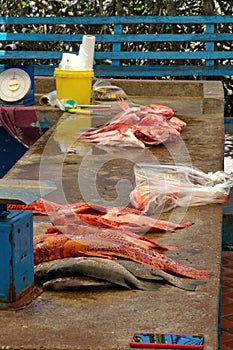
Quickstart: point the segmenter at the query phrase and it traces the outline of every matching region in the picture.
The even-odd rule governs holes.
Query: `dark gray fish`
[[[136,277],[123,266],[115,261],[117,260],[112,260],[103,258],[87,257],[77,257],[73,258],[69,258],[56,260],[49,262],[42,263],[36,266],[34,270],[35,280],[43,281],[50,280],[56,278],[82,276],[86,276],[110,282],[115,284],[129,289],[134,288],[144,290],[155,290],[159,288],[159,285],[153,282],[140,280]]]
[[[158,282],[164,281],[169,283],[181,289],[192,291],[195,291],[196,288],[204,283],[206,282],[202,280],[194,280],[182,278],[175,276],[163,271],[164,270],[158,270],[154,268],[148,267],[144,265],[132,261],[124,260],[117,260],[119,264],[123,266],[136,277],[147,280],[154,280]]]
[[[56,291],[81,291],[96,290],[113,289],[119,286],[110,282],[98,280],[96,279],[84,276],[79,276],[77,277],[68,277],[56,278],[48,281],[43,284],[43,288],[47,290]]]
[[[39,264],[34,268],[35,280],[41,283],[53,279],[67,277],[86,276],[105,281],[130,289],[131,288],[135,288],[145,290],[154,290],[158,288],[161,283],[168,283],[181,289],[193,291],[199,286],[206,282],[202,280],[195,280],[182,278],[172,275],[161,270],[158,270],[132,261],[124,260],[113,260],[96,257],[76,257],[74,258],[68,258],[55,260]]]

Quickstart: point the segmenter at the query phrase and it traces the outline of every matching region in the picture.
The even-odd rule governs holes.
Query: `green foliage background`
[[[0,6],[0,16],[36,16],[40,17],[45,16],[110,16],[120,15],[124,16],[147,15],[164,16],[169,15],[173,16],[188,15],[232,15],[233,11],[233,0],[83,0],[57,0],[49,1],[43,0],[39,1],[27,0],[2,0]],[[85,34],[85,28],[80,26],[67,26],[63,25],[57,26],[51,26],[41,25],[21,28],[24,32],[31,31],[38,33],[80,33]],[[233,116],[233,77],[220,77],[224,84],[226,99],[226,103],[225,116]],[[186,32],[190,33],[199,31],[198,26],[178,26],[173,27],[167,26],[154,27],[152,31],[163,33],[175,32],[177,33]],[[60,43],[53,47],[49,43],[37,43],[37,49],[46,49],[66,51],[77,51],[78,48],[75,43],[68,47],[66,43]],[[130,32],[136,34],[146,30],[151,31],[151,27],[146,28],[138,26],[129,27]],[[29,41],[28,43],[14,43],[15,47],[22,49],[35,49]],[[217,43],[220,48],[222,44],[228,50],[232,50],[233,46],[232,42]],[[197,49],[189,43],[182,47],[183,50],[193,50]],[[95,28],[96,32],[105,33],[109,28],[102,26],[99,28]],[[0,49],[2,50],[11,48],[4,47],[0,42]],[[227,31],[232,32],[232,27],[228,25]],[[139,49],[150,49],[146,46]],[[1,31],[6,31],[3,25]],[[17,27],[11,29],[17,32]],[[229,61],[225,64],[233,64]],[[168,50],[173,48],[165,47]],[[217,29],[221,31],[223,27]]]
[[[79,16],[83,15],[92,16],[99,15],[103,16],[118,15],[193,15],[215,15],[219,14],[224,15],[232,15],[232,0],[127,0],[64,0],[57,0],[49,1],[43,0],[39,1],[27,0],[1,0],[1,9],[0,11],[2,16],[10,15],[19,16]]]

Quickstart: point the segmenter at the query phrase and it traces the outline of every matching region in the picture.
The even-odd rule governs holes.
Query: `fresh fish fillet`
[[[143,248],[139,246],[121,238],[121,242],[117,243],[110,240],[99,239],[96,235],[80,236],[76,235],[52,234],[44,234],[34,238],[34,265],[47,261],[71,257],[90,256],[108,258],[118,258],[130,260],[176,275],[194,279],[206,280],[209,276],[210,272],[206,270],[199,270],[189,266],[183,265],[172,259],[151,249]]]
[[[140,210],[124,207],[106,207],[92,203],[79,202],[63,205],[48,201],[41,198],[34,202],[28,205],[19,205],[11,204],[7,206],[8,210],[29,210],[34,214],[49,215],[53,215],[52,223],[56,226],[63,226],[63,232],[65,232],[65,225],[73,226],[87,224],[95,226],[114,228],[118,228],[122,226],[128,226],[126,228],[138,233],[143,233],[153,231],[173,231],[176,229],[182,229],[193,224],[189,222],[186,222],[178,224],[162,220],[157,220],[143,214]]]
[[[79,138],[85,141],[97,143],[99,145],[118,146],[146,148],[145,147],[144,143],[137,138],[134,133],[134,128],[129,125],[123,124],[110,124],[100,129],[89,132],[83,132]]]
[[[60,209],[64,206],[63,205],[55,203],[55,202],[48,201],[42,198],[41,198],[37,200],[28,205],[18,204],[7,204],[7,209],[10,210],[21,210],[30,211],[34,214],[39,214],[43,215],[54,214]]]
[[[87,224],[94,226],[106,227],[113,228],[117,228],[124,227],[137,233],[168,231],[174,231],[177,229],[182,229],[190,226],[194,223],[189,222],[175,223],[164,220],[155,219],[144,214],[140,211],[136,209],[131,208],[119,207],[111,207],[107,208],[105,213],[101,214],[96,211],[91,214],[80,212],[79,204],[77,210],[76,209],[75,203],[62,208],[52,220],[52,224],[57,227],[64,226],[63,231],[61,232],[65,232],[65,226]]]
[[[174,113],[172,109],[166,106],[158,105],[150,105],[148,106],[128,107],[127,109],[115,117],[105,126],[96,130],[88,131],[82,133],[78,136],[84,141],[97,143],[99,145],[106,145],[126,147],[139,147],[144,148],[146,144],[152,146],[167,142],[173,142],[179,137],[181,129],[186,124],[177,117],[174,117]]]
[[[160,251],[164,251],[177,249],[173,247],[168,247],[160,244],[143,236],[138,235],[125,228],[115,228],[117,229],[109,228],[104,228],[98,229],[94,226],[78,224],[74,225],[67,225],[63,226],[61,225],[51,226],[46,229],[46,234],[62,234],[69,235],[90,237],[92,236],[97,239],[113,242],[120,243],[121,241],[131,243],[147,249],[156,249]]]
[[[203,186],[186,183],[169,181],[164,182],[158,181],[143,181],[135,187],[133,191],[130,194],[130,200],[132,205],[137,209],[149,214],[159,213],[168,211],[177,207],[187,207],[203,205],[214,203],[225,203],[230,198],[225,188],[225,184],[218,184],[214,186]]]

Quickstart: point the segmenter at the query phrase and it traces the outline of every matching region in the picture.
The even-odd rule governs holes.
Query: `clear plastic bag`
[[[145,180],[160,181],[167,181],[167,180],[184,183],[197,185],[212,186],[219,183],[223,183],[227,181],[233,181],[233,176],[224,172],[225,171],[210,172],[206,173],[194,167],[185,164],[175,163],[177,164],[169,163],[159,163],[155,164],[145,163],[138,163],[134,166],[134,170],[136,185]]]
[[[111,85],[111,82],[107,80],[98,80],[93,84],[92,91],[92,102],[99,101],[116,101],[119,99],[127,99],[127,96],[123,89],[117,86],[113,85]]]
[[[198,169],[180,164],[157,164],[153,165],[147,164],[139,164],[135,166],[135,173],[136,187],[130,194],[130,200],[132,205],[136,208],[146,213],[150,214],[168,211],[176,207],[185,207],[209,204],[210,203],[225,203],[228,199],[230,190],[233,184],[233,178],[231,174],[227,174],[223,171],[211,172],[207,174]]]

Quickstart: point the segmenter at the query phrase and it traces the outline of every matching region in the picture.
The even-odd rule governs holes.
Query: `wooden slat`
[[[232,67],[229,65],[224,65],[218,66],[218,70],[216,67],[195,66],[187,65],[172,66],[166,65],[161,66],[157,65],[149,66],[138,66],[134,65],[128,66],[121,66],[119,67],[107,65],[94,65],[94,72],[96,77],[136,77],[151,77],[174,76],[186,76],[190,75],[201,76],[201,77],[206,76],[228,76],[232,75]],[[54,74],[54,70],[58,65],[35,65],[35,76],[50,76]],[[0,72],[4,69],[4,65],[0,65]]]
[[[46,25],[64,24],[68,25],[75,24],[94,24],[92,25],[101,24],[117,24],[115,23],[124,24],[153,24],[165,23],[174,24],[203,24],[222,23],[220,24],[232,23],[232,16],[111,16],[81,17],[39,17],[10,17],[0,17],[0,24],[6,24],[4,25],[13,24],[27,25],[36,24],[48,24]]]
[[[216,33],[215,24],[232,24],[233,16],[119,16],[99,17],[96,17],[0,17],[0,22],[4,31],[0,33],[0,40],[9,44],[11,42],[20,48],[24,42],[51,42],[81,43],[83,34],[49,33],[35,33],[31,32],[27,33],[21,31],[30,25],[38,26],[45,25],[52,26],[59,25],[59,30],[67,25],[83,26],[88,25],[88,34],[95,35],[96,41],[95,59],[97,63],[94,67],[95,73],[104,76],[155,76],[198,75],[202,77],[209,76],[233,75],[233,68],[231,64],[233,57],[232,50],[215,51],[216,42],[233,41],[233,32]],[[35,74],[52,75],[55,67],[62,57],[62,52],[60,51],[2,50],[0,54],[0,61],[4,62],[18,60],[35,60],[41,62],[41,60],[49,60],[51,64],[35,64]],[[203,33],[171,34],[156,34],[148,33],[130,34],[124,29],[132,24],[142,25],[159,24],[184,24],[201,25]],[[161,49],[154,51],[144,49],[140,50],[128,51],[123,43],[153,43],[192,42],[202,47],[196,51],[181,51],[169,51]],[[190,61],[194,60],[199,61],[202,65],[184,65],[184,61],[180,66],[176,65],[176,60],[183,60]],[[112,34],[98,34],[98,25],[108,25]],[[153,64],[152,60],[170,61],[175,65],[165,64],[161,66]],[[98,51],[98,43],[109,43],[109,47],[105,46],[104,51]],[[109,61],[110,65],[100,65],[98,60]],[[223,65],[219,60],[225,60],[228,65]]]
[[[107,59],[112,60],[116,59],[127,60],[139,60],[137,59],[146,60],[157,60],[155,59],[164,60],[171,60],[188,59],[192,60],[211,59],[233,59],[233,53],[230,51],[217,51],[211,52],[207,51],[185,52],[169,51],[147,52],[148,51],[142,52],[135,51],[129,52],[124,51],[114,52],[104,52],[95,52],[95,59]],[[61,59],[62,55],[62,52],[52,51],[0,51],[0,59],[18,59],[22,58],[31,59]],[[76,51],[72,53],[77,53]]]
[[[213,42],[224,41],[233,41],[233,33],[199,34],[142,34],[138,35],[132,34],[103,34],[101,35],[93,33],[88,33],[95,35],[96,42],[105,43],[112,43],[117,42],[121,43],[128,42],[181,42],[199,41],[202,42],[209,41]],[[31,33],[27,34],[17,33],[0,33],[0,41],[27,41],[56,42],[81,42],[83,35],[81,34],[48,34],[50,33],[42,34],[35,34]]]

